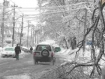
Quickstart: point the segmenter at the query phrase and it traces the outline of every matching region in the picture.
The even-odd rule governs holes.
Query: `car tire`
[[[41,53],[42,57],[48,57],[49,55],[49,51],[46,49],[44,49],[44,51],[43,49]],[[45,52],[48,54],[44,55],[44,53]]]

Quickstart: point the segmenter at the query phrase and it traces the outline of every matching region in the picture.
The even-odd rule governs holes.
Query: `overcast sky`
[[[14,2],[18,7],[27,8],[33,8],[37,7],[37,0],[8,0],[6,1],[10,1],[10,5],[14,5]],[[19,12],[17,13],[20,15],[22,11],[22,13],[30,15],[33,14],[37,13],[38,12],[34,9],[20,9],[18,10],[19,9],[15,9]],[[22,31],[27,33],[26,30],[27,32],[27,28],[26,28]],[[27,24],[25,20],[24,27],[28,26],[27,25]],[[3,3],[3,0],[0,0],[0,3]],[[36,24],[35,19],[33,24]],[[19,10],[21,11],[20,13]],[[26,17],[25,19],[27,20]]]
[[[37,5],[37,0],[11,0],[21,7],[36,7]]]
[[[6,0],[9,1],[12,3],[14,3],[21,7],[36,7],[37,5],[37,0]],[[3,2],[3,0],[0,0],[0,2]]]

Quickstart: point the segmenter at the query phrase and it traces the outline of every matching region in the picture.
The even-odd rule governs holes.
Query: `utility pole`
[[[2,24],[1,28],[2,40],[2,49],[4,46],[4,22],[5,18],[4,20],[5,16],[5,0],[3,2],[3,6],[2,19]]]
[[[28,20],[28,29],[27,40],[27,47],[28,47],[29,35],[29,27],[30,25]]]
[[[31,26],[31,46],[33,46],[33,26]]]
[[[36,26],[33,26],[33,44],[35,47],[35,30],[34,27]]]
[[[87,9],[83,9],[85,10],[84,21],[84,35],[85,35],[87,28]],[[83,51],[85,51],[85,42],[84,40]],[[86,39],[85,38],[85,40],[86,40]]]
[[[22,23],[21,28],[20,39],[20,46],[21,44],[23,33],[23,21],[24,15],[22,15]]]
[[[15,25],[15,3],[13,7],[14,8],[13,17],[13,30],[12,41],[12,48],[14,44],[14,37]]]
[[[15,38],[14,40],[15,34],[14,35],[15,32],[15,7],[18,7],[16,6],[15,5],[15,3],[13,7],[12,5],[13,9],[13,29],[12,42],[12,48],[14,45]]]

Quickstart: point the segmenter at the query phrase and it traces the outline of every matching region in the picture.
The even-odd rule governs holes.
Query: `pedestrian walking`
[[[74,37],[74,49],[75,49],[77,45],[75,44],[77,44],[76,39],[76,37]]]
[[[19,60],[19,54],[21,53],[21,49],[19,45],[17,43],[17,46],[15,48],[15,54],[16,60]]]
[[[34,48],[30,47],[30,53],[32,54],[33,49]]]
[[[72,38],[71,42],[71,46],[72,50],[76,48],[76,37],[75,37],[73,38]]]

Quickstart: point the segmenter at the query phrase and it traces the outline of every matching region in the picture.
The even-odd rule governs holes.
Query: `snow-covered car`
[[[1,56],[4,57],[15,57],[15,52],[14,47],[7,47],[3,48],[3,51],[1,52]]]
[[[22,46],[21,45],[21,50],[28,53],[29,51],[30,53],[30,49],[26,47]]]
[[[52,44],[53,48],[54,46],[54,50],[55,54],[56,52],[60,52],[61,51],[61,47],[60,46],[56,44]]]

